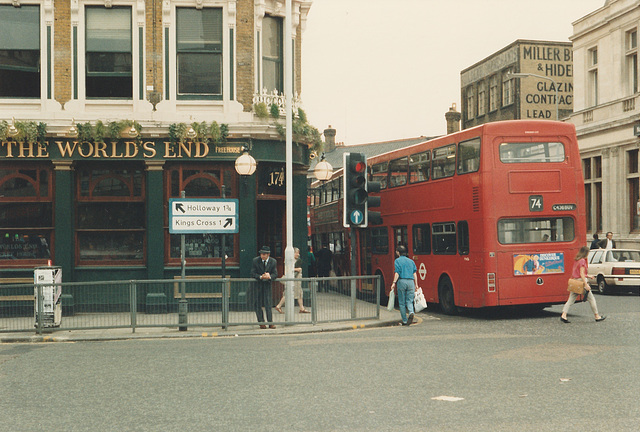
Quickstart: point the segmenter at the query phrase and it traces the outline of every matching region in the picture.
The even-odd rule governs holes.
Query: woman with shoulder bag
[[[594,314],[596,322],[602,321],[607,317],[599,315],[595,298],[591,290],[587,280],[587,276],[588,266],[586,258],[590,250],[588,246],[583,246],[576,255],[571,278],[576,280],[580,280],[583,282],[588,301]],[[566,323],[570,322],[567,318],[567,313],[570,307],[575,301],[578,295],[577,293],[571,291],[569,298],[563,308],[561,317],[560,318],[561,322]]]

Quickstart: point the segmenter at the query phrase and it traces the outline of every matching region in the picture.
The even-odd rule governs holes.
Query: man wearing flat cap
[[[259,323],[265,323],[262,308],[264,307],[269,328],[275,329],[277,327],[273,324],[272,313],[273,302],[272,297],[272,287],[271,283],[277,278],[277,273],[276,260],[270,256],[270,248],[264,245],[259,252],[259,256],[253,259],[251,273],[251,277],[258,281],[252,286],[253,302],[255,309],[257,319]],[[267,329],[266,325],[260,324],[260,329]]]

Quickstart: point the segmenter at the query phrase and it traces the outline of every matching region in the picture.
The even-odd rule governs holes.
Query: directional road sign
[[[238,233],[238,199],[169,199],[169,233],[174,234],[222,233]]]

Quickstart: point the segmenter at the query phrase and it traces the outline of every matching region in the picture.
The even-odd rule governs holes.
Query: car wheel
[[[598,278],[598,289],[599,293],[603,294],[607,294],[611,292],[610,286],[606,283],[605,279],[602,276]]]

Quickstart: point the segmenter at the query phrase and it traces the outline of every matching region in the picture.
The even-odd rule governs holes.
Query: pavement
[[[44,329],[43,334],[33,334],[29,332],[0,332],[0,343],[29,343],[102,341],[144,339],[183,338],[203,338],[226,337],[288,335],[357,330],[400,325],[400,314],[398,310],[388,311],[386,307],[380,307],[380,318],[362,319],[346,321],[322,322],[316,324],[306,323],[299,323],[288,325],[281,323],[276,323],[276,329],[260,329],[258,325],[247,325],[229,326],[226,330],[221,327],[188,327],[184,332],[174,327],[137,327],[133,332],[131,328],[119,328],[76,330]],[[427,316],[424,311],[414,317],[414,325],[419,325]]]

